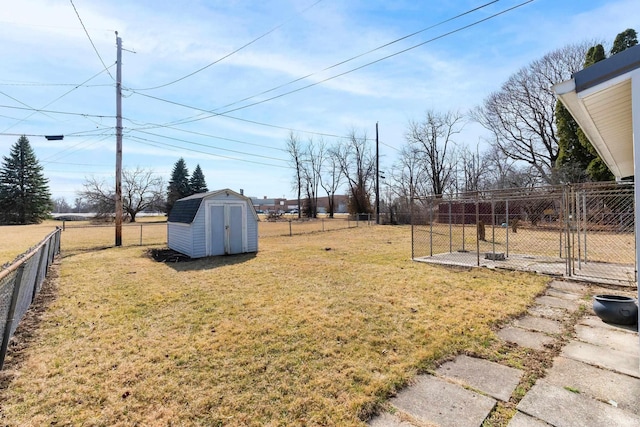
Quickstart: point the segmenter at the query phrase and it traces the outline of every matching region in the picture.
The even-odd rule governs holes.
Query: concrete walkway
[[[632,327],[606,324],[593,314],[590,300],[585,299],[586,295],[601,293],[620,293],[601,289],[594,289],[574,282],[554,281],[527,314],[498,331],[498,336],[505,341],[536,350],[541,350],[561,343],[562,321],[577,311],[582,303],[587,307],[586,314],[575,324],[573,337],[564,346],[543,378],[538,379],[517,405],[517,411],[508,423],[508,427],[561,427],[640,426],[640,345],[636,325]],[[447,426],[468,427],[480,427],[499,401],[516,402],[512,397],[522,378],[523,371],[485,360],[461,355],[454,360],[441,365],[433,375],[421,375],[408,387],[391,399],[392,413],[383,413],[367,424],[373,427]]]

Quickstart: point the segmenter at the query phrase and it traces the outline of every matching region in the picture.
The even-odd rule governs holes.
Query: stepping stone
[[[574,294],[579,295],[583,295],[587,293],[588,288],[584,285],[569,281],[562,281],[554,280],[549,284],[549,288],[556,290]]]
[[[563,309],[546,305],[538,304],[528,308],[528,312],[529,314],[540,317],[548,318],[561,321],[569,316],[568,315],[567,311]]]
[[[552,344],[554,342],[554,338],[550,337],[543,333],[539,332],[528,331],[520,328],[507,326],[496,333],[502,340],[509,342],[525,347],[537,350],[544,350],[546,345]]]
[[[510,421],[507,427],[549,427],[549,424],[527,415],[522,413],[518,411]]]
[[[640,416],[606,404],[578,393],[574,393],[562,388],[547,383],[540,379],[520,402],[517,407],[518,410],[557,427],[591,427],[614,426],[620,427],[627,426],[637,427],[640,423]]]
[[[602,369],[574,360],[558,356],[554,361],[553,367],[548,371],[544,381],[560,387],[569,387],[603,402],[610,402],[620,408],[640,416],[640,408],[638,401],[640,394],[640,379]]]
[[[576,302],[561,298],[550,296],[543,296],[536,298],[536,303],[542,305],[563,309],[570,311],[575,311],[578,307],[579,304]]]
[[[637,325],[621,325],[611,324],[604,322],[598,317],[594,315],[589,316],[584,316],[578,324],[589,326],[596,327],[630,333],[634,334],[634,336],[637,336]]]
[[[432,423],[442,427],[479,427],[495,406],[496,400],[486,396],[467,390],[462,387],[428,375],[417,376],[416,383],[400,392],[397,396],[391,399],[390,403],[399,410],[422,423]]]
[[[437,374],[453,380],[460,381],[466,385],[489,395],[495,398],[506,402],[510,400],[511,395],[519,383],[524,372],[520,370],[502,365],[486,360],[460,355],[453,361],[444,363],[436,370]]]
[[[572,341],[563,348],[562,355],[565,357],[584,362],[593,365],[612,370],[616,372],[632,376],[636,378],[640,378],[640,358],[627,353],[587,343]]]
[[[544,295],[546,295],[565,299],[573,301],[583,300],[583,295],[579,294],[576,294],[552,288],[548,288]]]
[[[405,421],[400,420],[397,416],[387,413],[383,413],[370,420],[367,424],[368,426],[373,427],[414,427],[413,425]]]
[[[581,325],[577,325],[575,329],[576,335],[579,340],[592,344],[601,346],[605,346],[612,349],[628,353],[634,356],[640,356],[640,347],[637,335],[626,332],[618,331],[611,329]]]
[[[562,325],[559,321],[533,316],[528,315],[514,321],[514,325],[520,328],[551,334],[560,334],[563,329]]]

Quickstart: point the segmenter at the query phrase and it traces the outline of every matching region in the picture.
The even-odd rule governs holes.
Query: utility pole
[[[122,104],[121,80],[122,58],[122,41],[116,30],[117,58],[116,83],[116,161],[115,206],[115,246],[122,246],[122,223],[123,217],[122,194],[122,185],[121,181],[122,171]]]
[[[378,126],[378,122],[376,122],[376,224],[379,225],[380,223],[380,201],[379,182],[379,178],[380,174],[379,169],[379,145]]]

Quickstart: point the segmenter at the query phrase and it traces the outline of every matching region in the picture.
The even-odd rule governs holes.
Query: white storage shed
[[[172,249],[194,258],[210,256],[258,252],[258,218],[250,198],[228,189],[224,189],[205,193],[196,194],[177,200],[168,216],[168,246]]]

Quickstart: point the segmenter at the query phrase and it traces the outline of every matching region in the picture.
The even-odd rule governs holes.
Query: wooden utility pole
[[[116,86],[116,155],[115,200],[115,246],[122,246],[122,223],[123,217],[122,194],[122,185],[121,181],[122,171],[122,110],[121,74],[122,62],[122,40],[116,31],[117,57]]]

